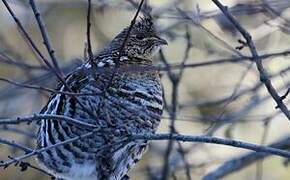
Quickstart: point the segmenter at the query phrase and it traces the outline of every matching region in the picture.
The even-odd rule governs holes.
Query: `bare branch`
[[[204,180],[213,180],[221,178],[226,176],[245,167],[247,167],[253,163],[254,163],[259,160],[262,159],[266,158],[272,154],[257,153],[255,152],[251,152],[244,155],[236,157],[227,161],[222,165],[215,170],[206,175],[203,179]],[[287,137],[282,139],[268,146],[270,147],[280,149],[285,149],[285,150],[290,148],[290,138],[289,136]]]
[[[0,76],[0,81],[6,82],[14,85],[20,87],[32,89],[44,91],[50,92],[51,93],[62,94],[70,96],[93,96],[101,94],[101,92],[97,92],[92,94],[93,93],[75,93],[71,92],[61,91],[56,90],[40,86],[32,85],[23,84],[18,82],[17,82],[1,77]]]
[[[122,58],[124,48],[125,48],[126,43],[130,35],[130,33],[135,23],[139,13],[140,13],[142,6],[144,2],[144,0],[141,0],[141,1],[136,12],[134,17],[131,21],[130,25],[126,33],[126,35],[119,49],[119,50],[116,62],[115,62],[116,64],[113,69],[113,71],[110,78],[108,82],[108,84],[104,91],[104,92],[108,90],[111,85],[112,82],[116,73],[118,68],[119,68],[119,63],[121,56]]]
[[[62,75],[62,73],[60,69],[58,64],[57,59],[55,56],[55,52],[53,48],[52,47],[48,34],[43,21],[42,17],[40,15],[39,11],[36,6],[34,0],[29,0],[29,2],[30,4],[36,19],[43,39],[43,42],[46,48],[49,53],[51,59],[54,65],[55,69],[58,74]]]
[[[226,6],[224,6],[217,0],[212,0],[220,9],[224,14],[232,23],[243,36],[246,40],[246,42],[251,52],[252,56],[252,58],[255,62],[258,70],[260,74],[260,78],[261,82],[263,82],[269,93],[275,101],[276,102],[279,109],[284,113],[286,117],[290,120],[290,112],[287,107],[283,102],[278,94],[276,90],[273,86],[271,80],[270,80],[266,71],[263,66],[261,59],[258,54],[255,46],[252,40],[252,37],[228,11]]]
[[[128,139],[133,140],[142,140],[140,139],[149,140],[170,140],[170,139],[183,142],[199,142],[204,143],[217,144],[235,147],[251,150],[258,152],[276,155],[286,158],[290,158],[290,152],[285,150],[281,150],[277,148],[258,145],[236,140],[226,139],[208,136],[193,136],[189,135],[171,134],[145,134],[147,135],[141,134],[143,135],[131,135],[133,136]]]
[[[38,49],[35,43],[34,43],[32,39],[24,28],[23,26],[13,11],[10,7],[6,0],[2,0],[3,3],[10,14],[14,20],[17,25],[17,26],[20,30],[20,31],[28,41],[30,46],[32,47],[32,48],[48,67],[51,68],[51,66],[47,59],[44,56],[40,51],[39,48]]]
[[[81,121],[65,116],[59,115],[53,115],[43,114],[45,115],[40,114],[36,114],[32,116],[21,117],[5,119],[0,119],[0,125],[14,125],[22,123],[30,123],[36,121],[45,120],[61,120],[66,121],[73,124],[78,125],[84,128],[94,129],[98,126]]]
[[[91,64],[92,68],[94,64],[93,62],[94,56],[92,51],[91,40],[91,32],[90,34],[91,22],[90,20],[91,16],[91,0],[88,0],[87,18],[87,43],[88,47],[87,51],[89,56],[89,60]]]
[[[12,141],[9,141],[5,139],[0,138],[0,144],[5,144],[10,146],[13,147],[20,149],[25,152],[27,153],[32,151],[32,149],[19,144]]]
[[[270,154],[280,156],[286,158],[290,158],[290,152],[276,148],[263,146],[249,143],[246,142],[220,138],[207,136],[197,136],[181,135],[169,133],[170,134],[140,134],[130,135],[126,138],[125,136],[123,140],[118,141],[115,143],[106,145],[100,148],[99,151],[103,150],[107,148],[121,144],[125,144],[131,141],[138,140],[172,140],[184,142],[199,142],[204,143],[217,144],[229,146],[236,147],[244,149],[251,150],[258,152]],[[31,151],[31,152],[8,161],[0,163],[0,166],[6,167],[18,161],[23,161],[23,160],[36,155],[40,153],[63,145],[68,144],[80,139],[89,137],[95,133],[100,132],[100,129],[97,128],[83,135],[68,139],[64,141],[39,149]]]

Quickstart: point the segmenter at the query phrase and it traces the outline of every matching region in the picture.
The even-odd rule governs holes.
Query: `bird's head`
[[[167,41],[163,39],[158,36],[156,31],[155,30],[151,17],[147,16],[143,18],[142,17],[140,21],[136,23],[135,23],[131,29],[129,37],[128,37],[125,45],[123,51],[124,54],[130,57],[136,58],[147,59],[151,59],[154,54],[159,50],[162,45],[167,45]],[[118,43],[119,48],[120,47],[126,36],[128,32],[129,28],[130,27],[127,27],[120,33],[116,36],[112,42],[113,44]]]

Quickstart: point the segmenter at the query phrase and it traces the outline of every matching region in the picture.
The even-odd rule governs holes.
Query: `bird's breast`
[[[135,74],[131,75],[122,75],[117,77],[112,84],[112,86],[108,89],[104,99],[105,103],[103,105],[104,109],[103,113],[117,124],[126,125],[133,128],[137,128],[155,130],[159,123],[161,116],[163,108],[162,91],[159,76],[148,75],[140,74]]]

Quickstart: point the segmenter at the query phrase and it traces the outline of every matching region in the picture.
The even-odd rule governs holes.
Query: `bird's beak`
[[[161,38],[157,36],[156,37],[156,41],[158,44],[159,45],[168,45],[168,44],[166,40]]]

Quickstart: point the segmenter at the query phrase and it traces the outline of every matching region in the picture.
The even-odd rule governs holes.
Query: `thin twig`
[[[15,133],[22,136],[26,137],[30,139],[35,139],[36,137],[36,136],[33,132],[29,131],[26,130],[26,131],[19,128],[17,128],[11,127],[7,125],[3,125],[3,127],[0,127],[0,131],[3,132],[3,131]],[[1,118],[0,120],[1,122]]]
[[[23,160],[36,155],[40,153],[48,150],[51,149],[55,148],[59,146],[71,143],[82,138],[84,138],[92,135],[98,131],[98,129],[93,129],[95,130],[91,131],[90,132],[83,135],[72,138],[66,140],[49,146],[39,149],[37,149],[18,157],[14,157],[13,159],[5,161],[6,162],[0,162],[0,167],[8,167],[10,165],[19,161],[23,161]]]
[[[2,1],[12,17],[21,31],[29,41],[30,44],[37,53],[45,63],[48,67],[57,77],[66,88],[68,91],[73,92],[69,86],[64,79],[60,69],[58,67],[57,61],[55,55],[54,56],[54,51],[49,40],[47,32],[44,26],[44,24],[36,6],[33,0],[30,0],[30,3],[36,18],[43,37],[44,41],[46,47],[55,66],[55,68],[51,66],[51,65],[44,57],[40,51],[30,37],[10,7],[6,1],[7,0],[2,0]],[[97,118],[93,112],[89,110],[81,103],[77,97],[73,96],[72,96],[84,111],[85,111],[91,116],[95,118]]]
[[[177,142],[178,148],[178,150],[181,156],[182,160],[184,164],[184,167],[186,175],[187,180],[191,180],[192,179],[191,176],[190,170],[190,166],[186,158],[186,153],[187,153],[184,149],[179,141]]]
[[[43,42],[46,48],[49,53],[51,59],[53,63],[55,69],[58,74],[62,75],[62,73],[59,67],[57,59],[55,55],[55,50],[53,49],[46,29],[41,16],[37,7],[35,4],[34,0],[29,0],[29,2],[30,4],[38,24],[43,40]]]
[[[33,89],[37,90],[46,91],[51,93],[62,94],[70,96],[95,96],[101,94],[101,92],[91,93],[77,93],[64,91],[60,91],[52,89],[45,87],[33,85],[30,85],[21,83],[8,79],[1,77],[0,76],[0,81],[6,82],[14,85],[17,86],[24,88]]]
[[[19,20],[9,5],[6,0],[2,0],[2,1],[9,13],[12,17],[17,25],[17,26],[20,30],[20,31],[28,41],[30,46],[32,47],[32,48],[48,67],[51,68],[51,66],[47,59],[44,56],[37,47],[35,43],[34,43],[32,39],[27,32],[20,21]]]
[[[244,155],[233,158],[227,161],[219,167],[213,171],[207,174],[203,179],[204,180],[213,180],[222,178],[226,176],[252,164],[261,159],[263,159],[271,155],[272,154],[259,153],[255,152],[251,152]],[[270,147],[280,149],[288,149],[288,153],[289,152],[290,146],[290,138],[288,135],[287,137],[277,141],[266,147]]]
[[[45,71],[49,70],[47,68],[43,66],[35,65],[26,64],[26,63],[15,60],[14,60],[6,55],[2,53],[0,53],[0,62],[4,64],[11,65],[12,65],[19,68],[26,70],[41,70]]]
[[[116,74],[119,67],[120,58],[122,57],[124,48],[125,48],[126,43],[130,35],[130,33],[132,29],[136,22],[137,17],[141,10],[142,6],[144,2],[144,0],[141,0],[141,1],[136,12],[134,17],[131,21],[130,25],[125,36],[124,40],[123,40],[121,45],[119,49],[117,59],[115,63],[116,64],[114,68],[110,78],[109,81],[108,85],[107,86],[104,91],[104,92],[108,90],[111,85],[115,75]]]
[[[88,0],[87,18],[87,44],[88,46],[87,50],[89,57],[89,61],[91,62],[92,68],[93,66],[93,57],[94,59],[93,55],[91,41],[91,31],[90,33],[91,23],[90,19],[91,17],[91,0]]]
[[[112,144],[106,145],[99,149],[103,149],[136,140],[172,140],[184,142],[197,142],[204,143],[217,144],[240,148],[244,149],[251,150],[265,154],[270,154],[280,156],[286,158],[290,158],[290,152],[276,148],[263,146],[250,143],[246,142],[220,138],[215,137],[203,136],[195,136],[175,134],[167,133],[169,134],[135,134],[129,136],[128,138],[124,137],[124,139],[116,142]],[[33,151],[24,155],[17,157],[12,160],[10,160],[0,163],[0,166],[6,167],[18,161],[21,161],[35,155],[53,148],[74,142],[77,140],[91,136],[95,133],[100,132],[100,129],[97,128],[85,134],[72,138],[66,140],[46,147],[39,149]]]
[[[92,124],[87,123],[83,121],[77,120],[66,116],[60,115],[42,114],[35,114],[35,115],[23,117],[12,118],[4,119],[0,119],[0,125],[14,125],[22,123],[30,123],[36,121],[45,120],[43,119],[50,120],[62,120],[73,124],[78,125],[84,128],[88,128],[92,129],[97,128],[97,126]]]
[[[0,144],[5,144],[10,146],[21,150],[27,153],[33,151],[32,149],[19,144],[20,143],[16,143],[13,141],[9,141],[5,139],[1,138],[0,139]]]
[[[252,56],[252,58],[255,62],[258,70],[260,74],[260,79],[263,83],[267,89],[269,93],[277,104],[277,106],[283,113],[288,119],[290,122],[290,112],[287,107],[283,102],[278,94],[276,90],[273,86],[271,81],[268,76],[267,72],[262,63],[261,57],[260,59],[259,56],[251,36],[240,24],[228,11],[226,6],[224,6],[217,0],[212,0],[237,29],[243,36],[246,40],[246,42],[251,52]]]
[[[167,74],[171,82],[172,88],[172,98],[171,103],[172,107],[170,111],[169,112],[171,122],[169,128],[170,126],[170,134],[178,133],[177,132],[175,128],[175,121],[177,117],[178,99],[178,93],[179,85],[183,75],[184,69],[185,64],[188,59],[190,50],[192,48],[191,37],[188,26],[186,26],[185,38],[187,42],[187,45],[185,49],[184,56],[180,64],[181,67],[179,73],[175,73],[172,71],[168,70]],[[162,178],[160,179],[166,180],[168,177],[170,173],[170,167],[169,162],[170,156],[174,146],[174,144],[173,140],[169,140],[165,153],[164,158],[164,162],[162,174]],[[161,59],[164,64],[168,69],[169,65],[162,51],[160,51],[160,55]],[[190,178],[190,176],[187,177]],[[187,173],[188,175],[188,170]]]
[[[169,140],[171,139],[176,141],[187,142],[196,142],[214,144],[226,145],[227,146],[236,147],[244,149],[252,150],[257,152],[270,154],[280,156],[286,158],[290,158],[290,152],[285,150],[283,150],[276,148],[264,146],[259,145],[250,143],[247,142],[221,138],[208,136],[196,136],[186,135],[174,134],[166,133],[168,134],[163,134],[159,133],[161,134],[149,134],[131,135],[133,136],[128,139],[133,140]]]

